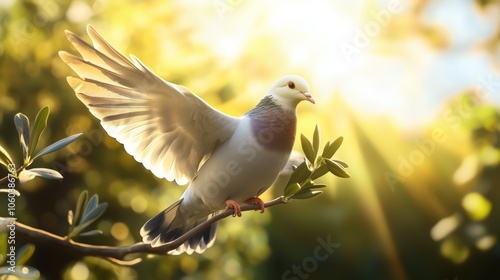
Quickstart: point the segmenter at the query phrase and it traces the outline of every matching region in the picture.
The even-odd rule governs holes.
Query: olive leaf
[[[78,199],[76,208],[74,213],[70,210],[68,213],[69,233],[65,238],[70,239],[77,236],[90,236],[102,233],[102,232],[98,230],[94,230],[83,232],[85,229],[103,215],[107,207],[107,203],[103,203],[99,204],[98,194],[94,194],[89,200],[88,197],[88,193],[85,189],[80,195]]]
[[[5,165],[3,166],[7,167],[12,164],[13,164],[13,161],[11,157],[7,151],[1,146],[0,147],[0,164]]]
[[[81,233],[80,232],[79,236],[92,236],[99,235],[103,233],[101,230],[92,230],[87,232]]]
[[[344,178],[350,178],[350,175],[344,167],[344,166],[334,161],[329,159],[325,159],[325,162],[328,169],[331,173],[339,177]]]
[[[304,181],[310,176],[312,172],[308,167],[307,163],[304,161],[297,167],[293,167],[293,172],[290,177],[286,185],[287,186],[292,184],[297,183],[301,184]]]
[[[314,157],[315,159],[317,155],[319,150],[320,142],[320,136],[321,138],[320,130],[318,125],[316,125],[315,128],[313,135],[313,140],[312,145],[314,152]]]
[[[42,133],[45,129],[47,125],[47,122],[50,111],[48,106],[44,106],[38,113],[35,118],[35,120],[31,130],[30,137],[30,141],[29,145],[28,154],[31,157],[35,150],[37,146],[40,137]]]
[[[16,268],[13,272],[10,266],[4,266],[0,267],[0,275],[11,275],[15,278],[24,279],[40,279],[41,274],[38,269],[29,266],[24,265],[27,261],[33,255],[35,248],[35,246],[31,244],[27,244],[22,247],[16,252]],[[2,261],[0,258],[0,264]],[[4,243],[7,244],[7,242]]]
[[[340,160],[337,160],[333,159],[331,160],[342,166],[345,168],[348,168],[349,166],[347,163]]]
[[[320,191],[315,191],[308,189],[304,189],[306,190],[302,190],[291,197],[291,199],[308,199],[314,197],[324,192]]]
[[[296,193],[301,189],[299,184],[298,183],[294,183],[289,185],[288,185],[285,187],[284,194],[285,197],[289,197],[295,194]]]
[[[327,144],[324,148],[322,155],[322,157],[330,159],[334,155],[341,145],[343,141],[343,137],[339,137],[332,143],[327,143]]]
[[[328,169],[326,166],[326,164],[322,164],[316,168],[312,173],[310,176],[311,179],[314,180],[321,177],[330,171]]]
[[[62,179],[63,177],[58,171],[50,169],[44,168],[35,168],[31,169],[26,169],[20,172],[18,176],[19,180],[20,183],[23,184],[35,178],[35,177],[39,177],[47,179]]]
[[[14,121],[16,128],[18,132],[20,145],[22,150],[24,163],[27,163],[29,160],[28,146],[30,142],[29,120],[28,119],[25,115],[21,113],[17,113],[14,117]]]
[[[70,144],[80,137],[83,133],[79,133],[67,137],[60,140],[50,145],[43,149],[37,154],[33,157],[33,160],[37,158],[56,151]]]
[[[321,134],[319,126],[316,125],[313,135],[312,143],[306,136],[301,135],[301,143],[305,158],[303,162],[297,166],[292,167],[293,171],[286,184],[283,192],[283,196],[286,202],[292,199],[306,199],[314,197],[322,193],[322,191],[316,190],[327,186],[324,184],[317,184],[313,181],[323,176],[329,172],[338,177],[345,178],[349,178],[350,176],[346,169],[350,166],[342,160],[331,159],[340,147],[343,141],[343,137],[339,137],[333,142],[328,141],[324,146],[322,154],[318,156]]]
[[[31,257],[33,254],[35,250],[35,246],[31,244],[26,244],[18,250],[17,255],[17,265],[22,265],[26,263]]]
[[[302,134],[301,135],[301,142],[303,151],[307,159],[310,163],[314,164],[315,156],[315,152],[313,147],[311,143],[307,137]]]

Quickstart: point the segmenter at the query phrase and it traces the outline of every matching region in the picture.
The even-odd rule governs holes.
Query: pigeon
[[[215,109],[185,87],[164,80],[155,74],[132,54],[130,60],[110,45],[92,26],[88,25],[87,30],[93,46],[68,30],[65,35],[82,57],[78,57],[64,51],[59,52],[60,58],[77,73],[79,77],[67,76],[67,81],[79,99],[100,122],[105,131],[123,145],[126,151],[155,175],[181,185],[189,184],[181,198],[147,221],[140,231],[144,243],[157,247],[176,239],[222,210],[233,209],[236,216],[241,216],[241,204],[258,204],[262,213],[265,205],[259,196],[271,186],[287,163],[294,144],[296,128],[296,106],[302,101],[315,102],[310,93],[308,82],[298,75],[287,75],[277,80],[253,109],[239,117],[230,116]],[[214,244],[217,222],[167,254],[177,255],[183,253],[201,253]]]

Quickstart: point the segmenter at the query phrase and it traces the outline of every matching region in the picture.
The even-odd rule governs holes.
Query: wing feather
[[[94,46],[67,30],[66,34],[68,39],[82,56],[81,58],[63,51],[59,52],[60,58],[75,71],[79,77],[68,77],[68,83],[74,90],[79,100],[86,105],[91,113],[98,118],[106,132],[124,145],[126,151],[158,177],[184,184],[193,179],[201,166],[218,147],[222,143],[233,134],[240,118],[228,116],[213,108],[186,88],[166,81],[157,76],[138,59],[131,55],[131,61],[111,46],[90,24],[86,30]]]

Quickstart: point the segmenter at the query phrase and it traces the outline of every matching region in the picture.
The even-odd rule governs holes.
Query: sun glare
[[[248,53],[267,56],[280,66],[273,66],[279,74],[294,73],[304,76],[311,84],[315,96],[326,104],[337,94],[341,94],[348,104],[360,111],[376,115],[388,115],[398,122],[412,122],[419,114],[408,114],[413,105],[412,97],[418,88],[409,84],[418,82],[403,74],[412,69],[419,69],[418,64],[423,61],[414,61],[411,49],[413,45],[402,46],[402,51],[390,55],[377,53],[379,40],[383,31],[404,7],[393,7],[386,3],[378,3],[385,8],[381,12],[379,7],[366,7],[345,2],[336,2],[317,0],[310,1],[277,1],[267,2],[264,10],[261,2],[244,2],[227,10],[218,21],[207,22],[208,26],[199,35],[199,42],[209,42],[211,49],[221,57],[227,66]],[[279,58],[273,57],[272,50],[278,50]],[[257,53],[261,47],[263,54]]]

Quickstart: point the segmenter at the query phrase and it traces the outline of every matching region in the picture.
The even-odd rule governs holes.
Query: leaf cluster
[[[81,133],[70,136],[60,140],[36,152],[37,147],[41,136],[47,125],[47,121],[50,113],[49,107],[46,106],[41,109],[36,116],[32,126],[28,119],[23,113],[17,113],[14,118],[15,127],[18,133],[23,159],[21,166],[17,168],[10,154],[4,147],[0,146],[0,165],[6,167],[9,173],[8,175],[0,179],[0,183],[8,182],[9,189],[0,189],[0,193],[13,193],[17,196],[21,195],[15,188],[15,184],[16,178],[22,184],[36,177],[41,177],[47,179],[62,179],[63,177],[58,171],[46,168],[37,168],[27,169],[35,160],[43,156],[59,150],[73,142],[82,135]],[[37,269],[30,266],[25,265],[26,261],[34,254],[35,246],[31,244],[26,244],[15,252],[15,268],[13,271],[11,265],[0,267],[0,275],[12,275],[19,278],[30,279],[39,279],[40,273]],[[104,211],[102,206],[97,204],[97,197],[93,198],[90,203],[85,203],[87,208],[84,213],[85,220],[82,221],[77,229],[83,229],[98,218]],[[10,219],[0,218],[0,264],[8,264],[7,255],[11,248],[8,244],[7,239],[9,232],[6,227]],[[97,210],[90,206],[93,205],[101,206]]]
[[[286,201],[293,199],[306,199],[314,197],[322,193],[319,189],[327,186],[323,184],[317,184],[313,181],[323,176],[329,172],[338,177],[343,178],[349,178],[350,176],[346,169],[349,167],[347,163],[332,158],[340,147],[343,141],[343,137],[338,138],[332,142],[328,141],[323,148],[320,155],[320,139],[321,135],[319,126],[316,126],[314,132],[312,141],[302,134],[301,141],[302,148],[305,155],[304,161],[299,166],[293,166],[293,171],[289,179],[286,184],[283,195]]]
[[[10,275],[15,276],[19,278],[26,279],[40,279],[40,272],[36,268],[29,266],[25,265],[27,261],[31,258],[35,250],[35,246],[31,244],[27,244],[19,248],[15,253],[16,261],[14,273],[12,272],[12,268],[10,265],[6,266],[0,266],[0,275]],[[7,243],[7,232],[2,232],[0,235],[0,244],[5,244],[5,246],[0,246],[0,264],[8,262],[7,261],[8,248]]]
[[[85,189],[80,195],[78,199],[75,211],[69,210],[68,214],[69,232],[65,239],[72,239],[77,236],[90,236],[97,235],[103,232],[99,230],[92,230],[84,232],[83,231],[100,217],[102,216],[106,209],[108,204],[106,202],[99,204],[98,194],[94,194],[89,200],[88,193]]]
[[[0,164],[7,168],[11,174],[13,176],[19,180],[21,184],[22,184],[36,177],[41,177],[47,179],[63,179],[62,175],[56,170],[45,168],[41,168],[25,169],[29,166],[38,158],[61,149],[74,141],[82,135],[82,133],[69,136],[54,143],[42,149],[37,153],[35,153],[40,138],[47,125],[47,121],[50,113],[49,107],[45,106],[40,110],[36,116],[32,126],[30,127],[29,119],[22,113],[17,113],[14,118],[15,127],[18,133],[20,146],[22,151],[23,158],[23,162],[20,168],[16,169],[14,161],[6,149],[0,146]],[[7,177],[4,177],[0,182],[5,181]]]

